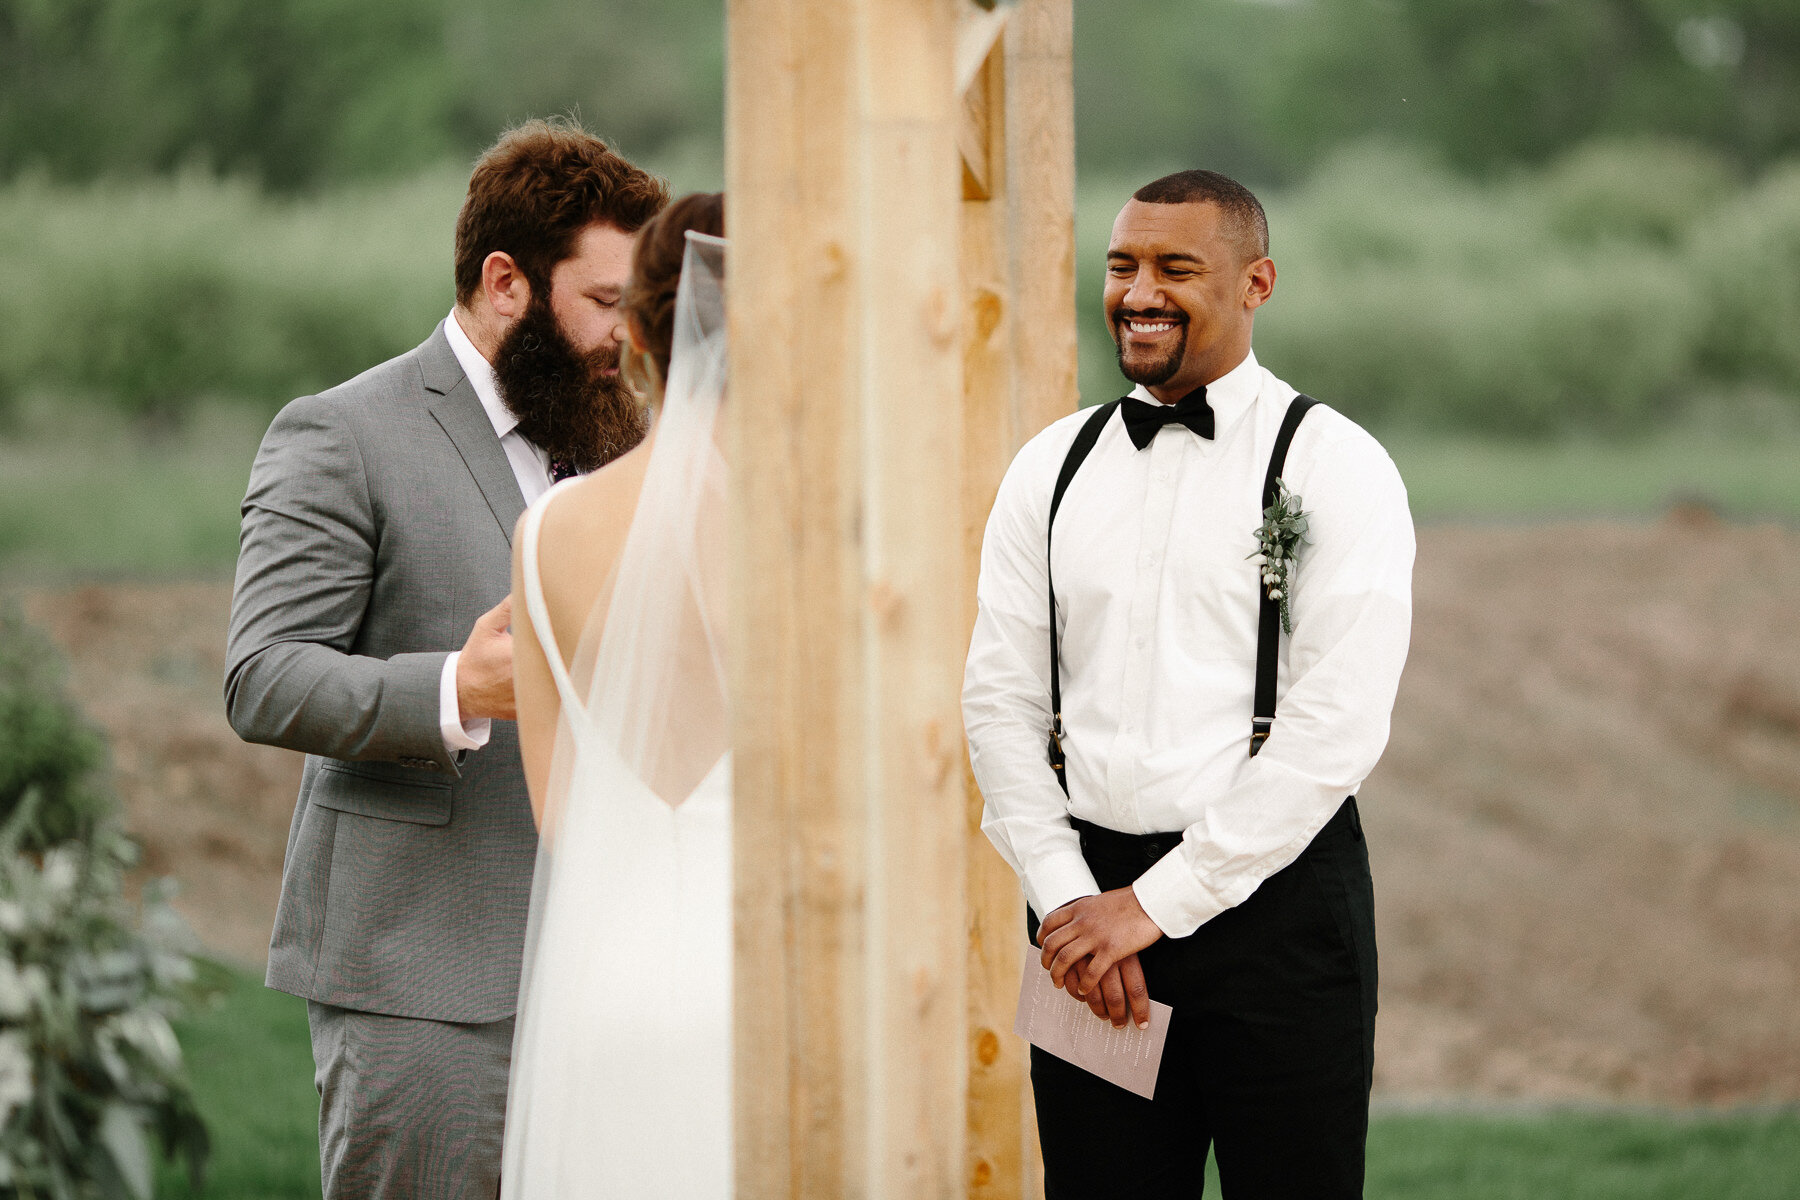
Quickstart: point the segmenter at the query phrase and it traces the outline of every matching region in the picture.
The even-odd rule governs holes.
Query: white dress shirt
[[[547,491],[551,484],[548,455],[518,432],[518,420],[501,400],[492,366],[470,340],[453,311],[445,323],[446,338],[458,362],[477,395],[504,450],[527,506]],[[491,719],[462,720],[457,697],[456,671],[461,651],[448,655],[440,679],[440,727],[447,749],[453,754],[485,746],[491,734]]]
[[[1002,481],[986,530],[963,702],[973,770],[984,797],[983,830],[1023,880],[1028,901],[1040,916],[1097,890],[1068,816],[1128,833],[1185,832],[1184,841],[1133,883],[1141,907],[1167,936],[1183,936],[1249,896],[1261,881],[1293,861],[1376,764],[1388,737],[1390,712],[1409,643],[1414,536],[1403,483],[1382,446],[1349,419],[1322,405],[1307,414],[1292,443],[1282,476],[1308,516],[1310,528],[1291,582],[1292,636],[1282,636],[1274,730],[1256,758],[1249,757],[1261,579],[1255,555],[1264,475],[1287,404],[1297,393],[1250,357],[1206,389],[1216,420],[1216,439],[1207,441],[1181,425],[1164,426],[1140,452],[1114,414],[1058,508],[1053,554],[1061,649],[1066,799],[1046,758],[1050,705],[1045,561],[1047,516],[1054,483],[1086,411],[1058,420],[1022,448]]]

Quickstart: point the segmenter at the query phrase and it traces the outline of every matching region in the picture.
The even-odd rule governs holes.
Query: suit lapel
[[[457,449],[498,522],[509,545],[515,525],[526,507],[513,469],[475,390],[462,372],[441,325],[420,348],[420,366],[429,397],[427,407]]]

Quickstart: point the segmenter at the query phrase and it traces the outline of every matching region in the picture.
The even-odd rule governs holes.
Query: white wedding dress
[[[509,1090],[502,1172],[502,1200],[724,1200],[732,1194],[732,976],[731,768],[722,639],[725,472],[713,435],[725,379],[723,241],[690,232],[676,308],[676,332],[670,374],[638,505],[619,561],[567,670],[547,618],[536,544],[543,513],[565,489],[555,488],[529,510],[521,531],[525,610],[554,674],[562,706],[531,905]]]

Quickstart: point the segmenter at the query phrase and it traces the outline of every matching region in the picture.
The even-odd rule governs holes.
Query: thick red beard
[[[548,303],[534,298],[524,315],[504,333],[493,362],[500,398],[519,421],[519,431],[553,460],[567,461],[584,473],[604,465],[640,444],[647,430],[647,420],[635,396],[617,372],[620,347],[610,342],[584,354],[577,350],[561,328]]]

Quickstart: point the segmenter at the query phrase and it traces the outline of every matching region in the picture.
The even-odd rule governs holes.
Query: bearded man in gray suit
[[[421,346],[324,393],[293,401],[277,416],[258,451],[245,499],[224,686],[229,718],[241,737],[307,754],[271,944],[267,985],[309,1000],[326,1198],[468,1198],[496,1196],[514,1009],[536,842],[513,719],[509,591],[511,531],[526,505],[561,476],[594,468],[642,440],[644,419],[617,371],[624,333],[618,308],[636,231],[667,201],[666,187],[572,123],[535,121],[508,132],[477,162],[455,232],[456,307]]]

